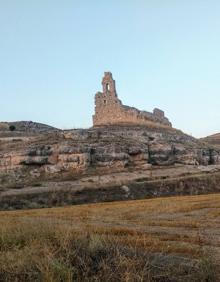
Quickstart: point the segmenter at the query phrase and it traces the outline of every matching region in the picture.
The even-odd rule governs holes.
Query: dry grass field
[[[218,277],[220,265],[220,194],[212,194],[210,195],[175,197],[96,204],[36,210],[3,212],[0,213],[0,281],[162,281],[220,281]]]

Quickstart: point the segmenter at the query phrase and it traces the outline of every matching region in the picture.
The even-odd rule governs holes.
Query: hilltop
[[[58,130],[58,129],[48,125],[40,123],[29,121],[16,121],[14,122],[0,122],[0,131],[1,137],[4,132],[6,134],[13,131],[19,133],[23,132],[24,133],[39,133],[51,131]]]
[[[124,105],[118,97],[115,81],[110,72],[105,72],[102,81],[102,91],[95,94],[95,113],[93,117],[93,127],[86,129],[60,130],[44,124],[24,121],[11,123],[1,123],[0,142],[0,209],[27,208],[93,202],[144,198],[156,196],[193,194],[213,192],[219,192],[220,148],[204,140],[199,140],[173,127],[171,122],[162,110],[155,108],[152,112],[144,111]]]
[[[169,195],[178,195],[217,192],[219,188],[218,183],[220,167],[219,150],[178,130],[170,127],[150,126],[125,126],[120,125],[63,131],[54,130],[37,133],[30,135],[24,132],[19,137],[11,133],[11,137],[0,137],[0,151],[1,155],[0,168],[0,196],[1,202],[0,209],[44,207],[48,206],[118,200],[133,199]]]
[[[220,148],[220,133],[216,133],[218,134],[214,134],[201,139],[202,140],[219,148]]]

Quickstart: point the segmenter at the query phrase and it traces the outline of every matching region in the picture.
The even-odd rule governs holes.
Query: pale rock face
[[[74,130],[66,132],[62,132],[55,136],[52,133],[47,135],[38,135],[36,139],[30,142],[22,141],[14,148],[13,142],[9,142],[1,148],[0,155],[0,173],[8,173],[14,177],[19,178],[19,174],[22,178],[28,177],[33,178],[43,177],[46,178],[60,177],[66,173],[73,176],[84,174],[93,174],[118,172],[120,171],[149,169],[153,165],[161,166],[181,164],[199,165],[220,164],[220,152],[216,149],[205,144],[194,138],[174,129],[155,129],[138,126],[116,126],[112,127],[93,128],[86,130]],[[14,150],[10,149],[12,145]]]

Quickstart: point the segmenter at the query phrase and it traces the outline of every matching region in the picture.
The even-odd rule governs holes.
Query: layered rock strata
[[[111,173],[117,171],[128,171],[142,169],[147,169],[151,166],[171,166],[177,164],[200,165],[220,164],[220,154],[219,150],[179,131],[171,128],[170,129],[141,127],[131,126],[94,128],[86,130],[74,130],[48,133],[39,135],[28,139],[0,139],[0,171],[1,175],[11,174],[16,178],[36,178],[52,178],[56,176],[62,177],[62,175],[77,176],[83,174],[94,174]],[[4,181],[4,177],[1,177],[1,181]]]

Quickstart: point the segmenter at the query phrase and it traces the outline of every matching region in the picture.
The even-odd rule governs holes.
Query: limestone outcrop
[[[35,179],[39,178],[50,179],[56,177],[60,178],[64,177],[77,177],[80,175],[109,173],[124,171],[131,171],[147,169],[153,166],[171,166],[179,164],[198,165],[220,164],[220,154],[219,150],[179,131],[171,128],[154,128],[143,126],[114,126],[108,127],[63,131],[37,135],[31,139],[17,139],[5,140],[1,137],[0,148],[0,165],[1,181],[7,180],[7,175],[12,175],[17,182],[19,179]]]

